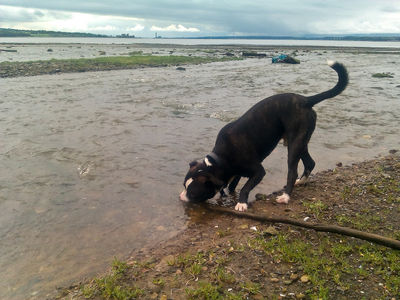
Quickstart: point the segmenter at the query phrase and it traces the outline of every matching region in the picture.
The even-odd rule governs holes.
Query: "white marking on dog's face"
[[[194,181],[193,178],[189,178],[185,183],[184,185],[186,189],[187,190],[190,184]]]
[[[277,203],[285,204],[289,204],[288,203],[290,199],[290,196],[286,193],[281,194],[283,195],[277,197],[276,200]]]
[[[189,202],[189,200],[187,196],[187,190],[190,184],[194,181],[193,178],[189,178],[185,183],[185,185],[184,183],[185,188],[181,193],[179,197],[180,197],[180,200],[187,202]]]
[[[180,200],[185,202],[189,202],[189,199],[187,198],[187,194],[186,190],[183,190],[180,195]]]
[[[209,160],[207,157],[204,159],[204,163],[205,163],[207,167],[211,167],[213,165]]]
[[[235,209],[237,211],[243,212],[247,210],[248,206],[247,203],[240,203],[240,202],[236,204]]]

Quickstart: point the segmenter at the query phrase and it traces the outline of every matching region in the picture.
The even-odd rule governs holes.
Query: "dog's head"
[[[202,161],[194,161],[189,164],[189,170],[185,177],[184,184],[184,189],[180,195],[180,199],[183,201],[192,202],[201,202],[213,198],[220,189],[223,184],[221,180],[217,179],[213,173],[213,166],[207,158]]]

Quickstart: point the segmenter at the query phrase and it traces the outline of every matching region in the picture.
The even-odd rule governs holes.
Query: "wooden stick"
[[[357,238],[368,241],[388,247],[395,249],[400,250],[400,241],[390,238],[375,234],[369,233],[346,227],[339,226],[320,223],[310,223],[303,221],[290,218],[282,217],[275,217],[244,212],[240,212],[227,208],[216,206],[206,205],[207,209],[218,212],[231,215],[237,217],[255,220],[264,223],[268,222],[273,223],[282,223],[315,230],[315,231],[335,233],[348,236]]]

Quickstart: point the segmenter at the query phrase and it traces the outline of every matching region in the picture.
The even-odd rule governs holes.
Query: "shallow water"
[[[132,250],[167,239],[184,229],[189,220],[178,197],[189,161],[202,157],[211,151],[218,131],[227,122],[238,117],[259,100],[278,92],[296,92],[309,95],[323,91],[335,85],[336,75],[325,63],[326,59],[337,59],[346,65],[350,73],[351,83],[345,92],[336,98],[322,102],[315,108],[318,114],[317,128],[310,143],[310,153],[317,162],[316,171],[335,167],[336,162],[349,163],[363,160],[399,148],[400,90],[399,55],[357,54],[321,50],[300,52],[301,65],[272,65],[269,59],[248,59],[243,61],[187,66],[184,72],[178,71],[173,67],[0,79],[0,264],[0,298],[14,299],[35,298],[40,299],[56,287],[103,271],[114,256],[126,258]],[[268,193],[282,188],[286,175],[286,150],[280,144],[273,154],[264,161],[268,176],[250,195],[250,199],[258,192]],[[375,79],[370,76],[377,72],[393,72],[394,78]]]

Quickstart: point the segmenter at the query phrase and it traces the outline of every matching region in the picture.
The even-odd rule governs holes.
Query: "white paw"
[[[296,180],[295,185],[302,185],[306,184],[307,180],[308,182],[308,177],[302,176],[304,177],[300,177],[302,178]]]
[[[235,210],[238,211],[242,212],[247,210],[248,206],[247,203],[237,203],[235,207]]]
[[[288,204],[289,200],[290,200],[290,196],[288,194],[284,193],[282,195],[277,197],[276,200],[277,203]]]

